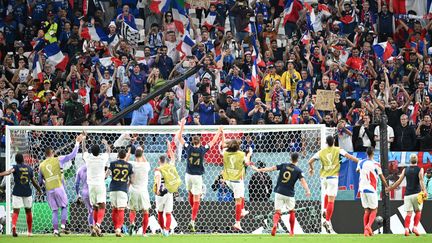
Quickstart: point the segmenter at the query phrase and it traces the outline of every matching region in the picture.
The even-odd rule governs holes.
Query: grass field
[[[324,243],[347,242],[368,242],[391,243],[395,243],[402,242],[406,243],[419,242],[431,242],[431,235],[423,235],[419,237],[412,235],[409,238],[402,235],[376,235],[372,237],[365,237],[362,235],[347,234],[341,235],[298,235],[291,237],[285,234],[283,234],[272,237],[269,235],[172,235],[168,237],[163,237],[159,235],[150,236],[146,238],[137,236],[130,237],[126,236],[122,238],[117,238],[113,235],[109,235],[99,238],[95,238],[87,236],[63,236],[60,238],[46,235],[42,236],[34,236],[30,238],[24,235],[20,236],[16,238],[0,236],[0,242],[31,243],[29,242],[39,243],[65,243],[84,242],[101,243],[120,242],[124,243],[141,242],[152,243],[165,242],[188,243],[192,243],[196,242],[201,243],[226,243],[230,242],[241,243],[245,242],[250,243],[269,243],[276,242],[280,243],[285,241],[291,243],[299,242],[304,243]]]

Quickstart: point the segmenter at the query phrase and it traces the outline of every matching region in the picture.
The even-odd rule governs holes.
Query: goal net
[[[102,139],[106,139],[111,147],[110,161],[115,160],[119,150],[130,144],[128,137],[137,136],[137,142],[144,148],[144,152],[152,168],[149,175],[149,189],[151,203],[149,232],[158,232],[157,214],[155,210],[154,195],[152,190],[154,170],[157,166],[158,157],[167,151],[166,141],[170,140],[175,145],[174,135],[178,130],[178,126],[149,126],[131,127],[110,126],[88,127],[14,127],[8,126],[6,136],[6,169],[15,163],[14,158],[16,153],[23,153],[26,163],[32,166],[37,177],[39,164],[45,159],[44,152],[45,148],[50,147],[54,149],[57,155],[65,155],[71,152],[78,134],[85,131],[87,135],[85,146],[89,148],[92,144],[101,144],[103,151]],[[264,126],[224,126],[226,139],[241,139],[242,143],[241,149],[253,148],[252,162],[257,166],[271,166],[290,161],[290,152],[300,152],[299,167],[303,170],[312,193],[312,197],[306,198],[304,189],[297,182],[296,189],[296,233],[321,233],[321,198],[320,181],[316,172],[312,178],[308,173],[307,160],[325,144],[325,136],[331,131],[326,129],[324,125],[266,125]],[[197,231],[201,233],[231,233],[231,227],[234,223],[235,207],[232,193],[221,179],[222,159],[218,145],[214,145],[205,155],[205,173],[203,177],[204,186],[200,210],[196,221]],[[246,233],[267,233],[271,231],[274,206],[274,188],[278,174],[277,172],[265,173],[257,173],[250,169],[246,169],[245,186],[245,208],[250,212],[242,221],[242,226]],[[80,234],[89,233],[88,214],[84,204],[78,203],[75,182],[76,172],[83,164],[82,146],[75,159],[65,165],[62,171],[64,180],[64,184],[69,202],[67,228],[73,233]],[[190,220],[191,208],[188,201],[188,195],[184,182],[175,196],[172,229],[176,233],[189,233],[187,226]],[[33,189],[33,234],[52,233],[51,214],[45,195],[37,196]],[[217,131],[218,126],[185,126],[184,139],[189,142],[193,135],[200,135],[204,145],[208,143]],[[11,233],[11,189],[13,185],[13,179],[9,177],[6,181],[6,232]],[[187,162],[181,147],[177,146],[175,151],[177,160],[176,166],[183,181]],[[101,229],[108,234],[114,231],[111,216],[109,198],[107,198],[107,210]],[[22,209],[17,224],[17,232],[27,232],[25,212]],[[288,220],[289,216],[286,211],[281,218],[279,232],[288,232],[289,225]],[[126,209],[124,231],[128,226],[128,214]],[[137,213],[137,222],[141,222],[141,215]],[[106,178],[106,185],[109,186],[110,178]],[[315,163],[317,172],[319,169],[319,163]]]

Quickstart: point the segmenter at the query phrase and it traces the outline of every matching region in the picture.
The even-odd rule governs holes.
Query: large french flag
[[[56,42],[45,46],[44,51],[47,57],[47,62],[55,66],[56,68],[62,70],[60,71],[64,71],[65,70],[69,60],[70,59],[66,56],[64,56],[59,47],[57,43]]]
[[[256,64],[261,67],[264,67],[266,65],[264,61],[262,60],[260,55],[259,50],[256,44],[256,40],[255,36],[252,36],[252,42],[254,49],[253,54],[252,52],[252,57],[255,57]]]
[[[184,34],[183,38],[179,43],[176,48],[181,54],[181,57],[190,56],[192,55],[192,48],[195,44],[195,43],[188,34]]]
[[[171,0],[152,0],[149,7],[152,12],[157,13],[166,13],[169,9],[171,4]]]
[[[306,3],[304,3],[304,5],[307,11],[306,14],[306,20],[309,30],[314,31],[313,26],[313,24],[316,20],[316,16],[313,8],[310,4]],[[331,14],[330,10],[326,5],[322,4],[318,4],[318,11],[322,13],[322,14],[326,16],[330,16]]]
[[[429,14],[431,11],[432,0],[398,0],[397,1],[393,1],[393,9],[395,14],[406,14],[411,10],[415,11],[417,16],[423,16]],[[389,0],[387,0],[388,4]]]
[[[216,12],[209,12],[209,13],[206,18],[203,24],[203,26],[206,26],[208,30],[212,29],[214,27],[214,23],[216,19]]]
[[[186,33],[185,32],[185,30],[184,23],[185,25],[188,21],[187,13],[186,12],[184,0],[174,0],[173,3],[172,10],[173,20],[177,30],[182,34]]]
[[[283,15],[284,16],[284,20],[283,24],[284,26],[292,13],[293,6],[294,2],[294,0],[287,0],[285,4]]]
[[[43,79],[43,74],[41,64],[39,60],[39,54],[35,53],[33,63],[33,75],[32,75],[34,79],[39,79],[41,82]]]
[[[122,61],[118,58],[114,57],[107,57],[103,58],[100,58],[99,61],[100,62],[102,66],[107,67],[108,67],[114,64],[115,66],[119,66],[122,65]]]
[[[394,49],[390,43],[386,42],[382,42],[375,45],[373,45],[373,49],[378,58],[379,58],[384,61],[386,61],[391,57],[394,50]]]
[[[84,27],[82,28],[81,37],[88,40],[102,41],[106,41],[107,42],[109,38],[103,29],[99,27],[89,26],[91,27]]]

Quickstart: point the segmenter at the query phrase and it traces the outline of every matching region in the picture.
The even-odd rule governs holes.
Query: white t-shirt
[[[375,149],[378,150],[380,149],[380,140],[379,142],[380,136],[380,126],[376,126],[374,131],[374,135],[378,137],[378,141],[376,141],[376,144]],[[387,140],[391,140],[389,139],[394,138],[394,132],[393,128],[387,125]],[[389,149],[391,144],[389,141],[388,143],[388,147]]]
[[[105,167],[109,167],[108,161],[110,156],[106,153],[99,154],[98,156],[94,156],[94,155],[87,152],[85,152],[83,156],[83,160],[85,161],[87,169],[87,184],[90,185],[101,185],[99,186],[105,185]]]
[[[121,83],[129,83],[129,77],[127,76],[127,72],[125,71],[127,71],[125,66],[119,66],[117,70],[117,79],[118,77]]]
[[[141,162],[129,161],[133,168],[134,173],[131,176],[131,187],[132,187],[136,190],[147,190],[148,186],[148,178],[149,180],[148,174],[150,170],[150,164],[147,162]]]
[[[378,179],[380,174],[382,174],[382,171],[379,163],[373,160],[367,159],[365,159],[360,161],[357,165],[357,169],[360,173],[359,187],[359,191],[367,193],[376,193],[377,191]]]
[[[112,97],[113,95],[113,88],[114,82],[112,78],[108,79],[102,78],[100,82],[100,84],[105,84],[109,86],[111,86],[107,89],[107,93],[106,93],[108,97]],[[108,83],[111,82],[111,85]]]

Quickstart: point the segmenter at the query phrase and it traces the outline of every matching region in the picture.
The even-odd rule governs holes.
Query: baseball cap
[[[27,90],[30,91],[35,91],[35,88],[33,86],[29,86]]]
[[[51,83],[50,80],[46,79],[48,80],[44,80],[44,84],[47,83],[51,84],[49,83]]]
[[[253,54],[249,51],[246,51],[245,54],[246,55],[250,55]],[[431,46],[431,48],[432,48],[432,47]]]

